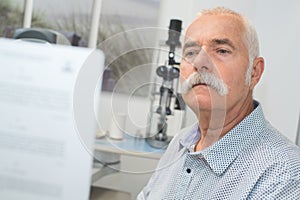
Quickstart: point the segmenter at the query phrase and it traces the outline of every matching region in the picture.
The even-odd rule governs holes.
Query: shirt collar
[[[201,151],[195,152],[191,151],[194,146],[199,140],[201,136],[199,129],[198,124],[195,124],[190,131],[183,135],[180,141],[180,144],[191,152],[190,154],[199,155],[204,158],[210,167],[216,174],[221,175],[229,166],[241,152],[244,149],[252,143],[255,139],[259,137],[264,128],[266,123],[261,106],[257,101],[254,101],[254,105],[255,109],[237,125],[218,141],[211,146]]]

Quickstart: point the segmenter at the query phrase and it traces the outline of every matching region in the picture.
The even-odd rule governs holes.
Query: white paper
[[[92,153],[96,128],[93,110],[93,99],[94,91],[104,63],[104,55],[99,51],[93,51],[89,49],[40,44],[27,42],[20,42],[13,40],[0,39],[0,175],[0,199],[11,200],[19,199],[30,200],[79,200],[88,199],[92,165]]]

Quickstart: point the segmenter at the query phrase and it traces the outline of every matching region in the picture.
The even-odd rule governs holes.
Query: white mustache
[[[226,84],[220,79],[213,74],[212,73],[204,72],[193,72],[181,85],[181,89],[184,94],[186,93],[196,85],[199,84],[205,84],[210,87],[217,91],[220,96],[225,96],[228,92],[228,88]]]

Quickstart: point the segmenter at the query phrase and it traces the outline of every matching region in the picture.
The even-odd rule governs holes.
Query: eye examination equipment
[[[70,45],[70,43],[66,37],[62,34],[56,31],[48,29],[36,28],[18,28],[20,29],[16,29],[14,34],[12,38],[17,39],[27,41],[42,43],[56,44],[65,45]]]
[[[168,34],[168,39],[165,43],[169,48],[168,54],[168,58],[165,62],[165,65],[159,66],[156,70],[156,74],[158,78],[161,83],[154,82],[151,93],[151,101],[149,121],[149,127],[147,131],[147,142],[152,146],[156,148],[165,148],[168,144],[172,138],[167,134],[168,126],[168,120],[172,115],[174,118],[175,111],[172,111],[172,106],[176,110],[183,111],[179,113],[181,117],[184,111],[185,113],[185,105],[183,101],[180,93],[178,93],[179,75],[179,67],[180,63],[175,61],[175,51],[176,47],[181,47],[181,44],[179,40],[181,32],[181,27],[182,21],[175,19],[171,19]],[[179,123],[183,123],[184,120],[179,120]],[[178,126],[178,122],[175,123],[174,126]],[[158,101],[156,101],[157,97],[159,95]],[[161,85],[158,89],[157,85]]]

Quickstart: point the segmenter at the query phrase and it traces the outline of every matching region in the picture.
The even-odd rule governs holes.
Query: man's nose
[[[192,64],[193,64],[193,67],[199,72],[208,71],[206,72],[211,72],[213,69],[213,63],[210,57],[204,49],[201,49],[201,50],[195,58]]]

